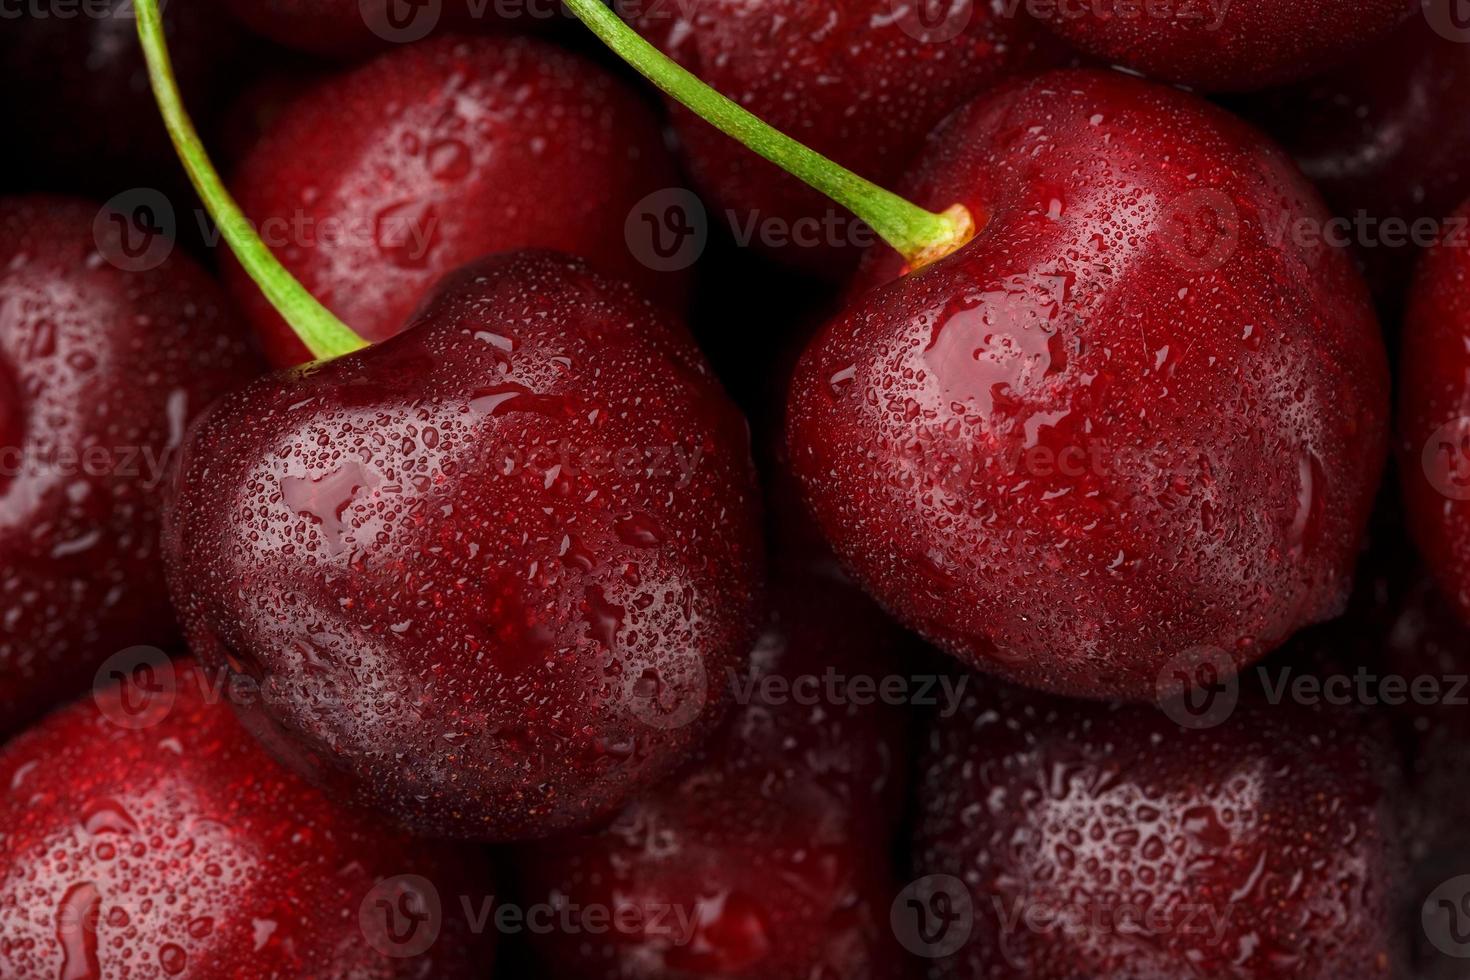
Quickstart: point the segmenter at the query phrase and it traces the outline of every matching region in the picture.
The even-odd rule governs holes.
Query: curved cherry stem
[[[181,99],[170,60],[156,0],[135,0],[138,33],[146,59],[152,88],[171,139],[193,185],[230,248],[263,293],[316,359],[327,360],[370,346],[309,293],[274,257],[224,186],[206,152]]]
[[[976,233],[974,217],[959,203],[941,213],[932,213],[874,184],[785,135],[682,68],[622,21],[602,0],[564,0],[578,18],[612,50],[671,97],[732,138],[849,209],[908,260],[911,268],[923,266],[959,248]]]

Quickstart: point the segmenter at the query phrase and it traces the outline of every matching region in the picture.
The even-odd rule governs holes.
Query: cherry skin
[[[822,694],[824,677],[881,679],[896,673],[899,632],[853,587],[808,573],[782,576],[774,591],[785,598],[755,647],[749,671],[722,681],[747,692],[727,726],[683,773],[634,802],[605,830],[535,845],[515,855],[522,893],[531,904],[564,895],[570,907],[620,909],[627,924],[600,937],[551,932],[532,936],[535,954],[549,975],[600,980],[804,980],[816,976],[895,980],[906,973],[886,917],[896,888],[887,857],[902,808],[907,764],[906,711],[894,705],[838,703]]]
[[[1062,37],[1086,52],[1164,81],[1182,83],[1214,91],[1240,91],[1258,89],[1311,76],[1342,61],[1382,37],[1420,8],[1420,0],[1294,0],[1290,4],[1271,0],[1230,0],[1222,3],[1174,4],[1163,17],[1135,3],[1133,15],[1119,13],[1119,5],[1108,0],[1041,4],[1036,15]]]
[[[74,199],[38,195],[0,200],[0,570],[0,604],[6,612],[0,631],[0,731],[11,732],[88,683],[97,665],[114,651],[136,644],[168,644],[177,634],[159,559],[160,495],[185,428],[212,399],[256,375],[257,362],[219,287],[189,259],[159,240],[137,260],[157,267],[132,272],[118,225],[94,204]]]
[[[238,166],[231,184],[233,193],[284,266],[319,300],[370,342],[384,339],[403,327],[420,300],[442,276],[483,255],[520,247],[545,247],[583,256],[604,271],[628,278],[652,297],[679,305],[686,285],[683,274],[655,271],[630,249],[625,230],[641,198],[679,183],[654,115],[637,94],[582,58],[530,39],[442,39],[400,48],[354,71],[317,83],[286,109]],[[275,365],[286,366],[311,360],[305,348],[237,263],[228,260],[225,277]]]
[[[1076,71],[1044,75],[962,109],[937,131],[904,196],[934,210],[959,201],[985,220],[980,234],[953,255],[906,276],[897,253],[874,251],[847,306],[806,349],[792,383],[787,431],[792,465],[823,533],[863,585],[900,620],[971,664],[1037,688],[1077,696],[1153,699],[1169,664],[1201,653],[1245,665],[1277,646],[1296,629],[1340,613],[1385,455],[1388,377],[1383,348],[1363,284],[1342,252],[1276,232],[1296,219],[1326,220],[1319,198],[1276,149],[1241,122],[1181,92],[1114,73]]]
[[[1394,768],[1376,733],[1360,732],[1349,712],[1320,712],[1247,694],[1219,727],[1185,730],[1154,706],[1093,705],[1025,694],[1013,689],[987,693],[933,728],[923,762],[915,846],[916,876],[949,875],[953,911],[969,900],[974,929],[964,946],[933,962],[931,978],[1199,977],[1308,978],[1380,978],[1396,976],[1402,950],[1398,903],[1406,871],[1398,845]]]
[[[1007,17],[985,3],[964,6],[964,23],[925,25],[914,17],[895,16],[896,8],[885,0],[849,0],[816,6],[799,0],[714,0],[696,5],[643,3],[634,22],[639,31],[705,82],[797,140],[880,185],[895,179],[928,133],[946,114],[1011,74],[1059,64],[1066,53],[1029,16]],[[799,269],[835,278],[850,272],[864,247],[877,239],[848,213],[774,165],[755,156],[675,102],[670,106],[689,171],[710,201],[713,221],[728,213],[736,237],[749,233],[753,244]]]
[[[687,759],[724,706],[717,680],[748,648],[760,578],[759,523],[747,428],[711,376],[692,340],[623,284],[602,278],[576,259],[527,251],[490,257],[446,278],[405,332],[364,352],[267,378],[222,403],[195,428],[184,450],[168,535],[171,581],[191,647],[208,667],[226,665],[278,693],[252,710],[250,724],[286,762],[424,834],[493,840],[540,838],[596,821]]]
[[[136,186],[158,187],[161,179],[170,181],[169,192],[188,188],[184,180],[171,181],[178,167],[151,93],[129,0],[109,0],[70,13],[44,4],[19,4],[6,15],[0,35],[0,118],[6,119],[6,170],[32,188],[72,192],[82,189],[105,198]],[[237,50],[236,29],[214,3],[172,3],[164,14],[165,29],[179,57],[176,67],[192,107],[203,120],[209,117],[229,78]]]
[[[1406,520],[1411,534],[1436,582],[1463,622],[1470,623],[1470,493],[1470,355],[1466,345],[1470,332],[1470,251],[1462,244],[1443,243],[1428,250],[1416,273],[1405,315],[1399,395],[1399,468]],[[1470,221],[1469,201],[1455,215]]]
[[[1375,293],[1396,300],[1406,288],[1420,249],[1414,245],[1414,223],[1433,218],[1429,233],[1453,233],[1441,225],[1470,192],[1470,54],[1470,45],[1435,30],[1426,17],[1414,17],[1387,39],[1340,69],[1294,87],[1264,95],[1241,107],[1282,143],[1339,214],[1355,220],[1361,211],[1372,223],[1349,236],[1357,242]],[[1397,229],[1386,222],[1402,222]]]
[[[215,978],[336,976],[378,980],[415,977],[479,977],[488,971],[491,935],[472,937],[467,920],[451,911],[452,896],[493,894],[487,867],[475,854],[404,837],[365,814],[341,807],[271,760],[240,725],[208,675],[186,660],[167,668],[167,687],[110,687],[57,713],[4,747],[0,762],[0,972],[9,977]],[[367,931],[375,900],[404,897],[394,884],[410,874],[429,882],[443,901],[438,938],[426,951],[391,944],[391,934]]]

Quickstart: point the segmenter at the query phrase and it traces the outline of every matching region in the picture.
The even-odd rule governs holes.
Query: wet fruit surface
[[[857,296],[806,350],[792,386],[788,434],[792,463],[824,533],[864,586],[903,622],[975,665],[1041,689],[1081,696],[1153,699],[1164,670],[1179,657],[1248,664],[1301,627],[1341,612],[1386,444],[1388,370],[1365,288],[1344,253],[1287,232],[1295,221],[1322,222],[1326,209],[1281,154],[1243,124],[1183,93],[1115,74],[1064,71],[1041,77],[965,108],[937,132],[905,195],[936,211],[960,201],[986,220],[978,236],[956,254],[905,277],[896,253],[874,250]]]
[[[956,953],[934,960],[934,978],[1280,978],[1381,978],[1400,975],[1403,938],[1398,903],[1405,873],[1396,832],[1393,767],[1377,739],[1354,725],[1352,713],[1323,713],[1246,696],[1222,726],[1186,731],[1156,708],[1076,704],[1009,690],[984,696],[932,730],[925,759],[915,854],[917,875],[949,875],[951,880],[918,898],[932,916],[944,915],[954,930],[972,913],[973,932]]]
[[[780,613],[757,642],[750,668],[725,679],[740,701],[728,725],[689,769],[625,809],[607,829],[530,848],[517,858],[523,894],[532,902],[563,895],[571,907],[623,909],[627,925],[605,938],[553,932],[536,937],[535,950],[549,975],[612,980],[679,980],[716,977],[732,980],[805,980],[812,977],[897,980],[906,970],[886,919],[895,887],[887,854],[897,822],[908,761],[904,707],[821,695],[823,689],[851,692],[866,680],[895,677],[897,633],[851,586],[807,574],[778,579],[772,590],[786,597]]]
[[[685,288],[681,273],[655,271],[631,250],[624,232],[641,198],[678,182],[654,115],[634,93],[592,64],[549,45],[523,39],[439,39],[397,49],[352,72],[315,84],[283,112],[237,168],[231,189],[278,258],[318,299],[370,342],[384,339],[400,329],[439,277],[482,255],[520,247],[546,247],[581,255],[602,271],[627,278],[650,296],[677,305]],[[309,361],[306,349],[236,263],[226,265],[227,281],[278,366]]]
[[[164,583],[158,536],[160,497],[186,426],[215,398],[256,374],[257,365],[219,287],[183,254],[141,250],[130,255],[128,242],[141,245],[128,216],[99,211],[98,205],[71,198],[32,196],[0,200],[0,611],[0,731],[12,731],[90,681],[93,669],[109,655],[132,644],[170,642],[177,632]],[[124,268],[134,259],[152,268]]]
[[[131,685],[76,703],[7,745],[0,759],[0,972],[8,977],[63,978],[70,980],[146,980],[333,976],[370,979],[486,976],[492,936],[472,937],[463,918],[447,914],[417,927],[439,930],[431,949],[420,953],[374,929],[375,899],[397,900],[394,884],[413,874],[445,895],[490,893],[489,868],[473,854],[406,838],[369,818],[331,803],[317,790],[275,765],[240,726],[213,679],[188,661],[153,677],[152,697]]]
[[[192,647],[207,665],[225,664],[282,693],[250,721],[282,757],[424,833],[492,839],[539,838],[594,821],[685,759],[719,713],[722,690],[713,682],[746,651],[754,621],[761,547],[747,431],[683,329],[668,325],[625,286],[600,278],[572,259],[534,251],[486,259],[448,278],[406,332],[365,352],[263,380],[212,413],[186,446],[169,541],[172,582]]]
[[[1160,79],[1215,90],[1251,90],[1306,77],[1340,62],[1419,10],[1419,0],[1294,0],[1288,4],[1269,0],[1234,0],[1193,4],[1119,4],[1104,0],[1084,0],[1047,6],[1037,14],[1065,39],[1094,55]]]
[[[932,24],[917,10],[874,0],[813,4],[797,0],[719,0],[695,5],[647,4],[635,10],[638,29],[701,79],[790,136],[880,185],[896,178],[928,133],[946,114],[1009,75],[1059,63],[1064,53],[1024,12],[1010,17],[988,4],[968,4]],[[822,195],[742,147],[677,104],[671,108],[692,176],[710,200],[712,220],[731,220],[733,234],[799,268],[832,275],[849,271],[864,246],[877,241],[868,229]]]
[[[1399,457],[1406,518],[1412,535],[1440,588],[1466,621],[1470,621],[1470,489],[1470,385],[1467,381],[1470,359],[1465,340],[1470,336],[1470,249],[1444,244],[1429,251],[1416,274],[1404,323],[1399,412]],[[1469,204],[1457,213],[1470,220]]]

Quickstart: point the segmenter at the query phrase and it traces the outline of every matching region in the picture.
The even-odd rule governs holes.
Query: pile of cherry
[[[1260,0],[1191,4],[963,4],[943,18],[906,0],[714,0],[624,9],[627,21],[686,68],[772,125],[935,215],[961,204],[973,221],[961,244],[919,261],[880,242],[860,250],[861,223],[641,80],[573,19],[444,0],[426,37],[390,42],[359,0],[169,0],[163,13],[180,89],[233,197],[290,275],[371,346],[323,358],[212,231],[159,118],[130,8],[117,0],[106,15],[59,16],[44,2],[0,23],[6,168],[0,188],[0,800],[0,979],[189,977],[899,980],[903,978],[1470,977],[1470,309],[1470,34],[1438,0]],[[1436,230],[1432,241],[1388,242],[1390,222]],[[811,224],[821,240],[762,234]]]

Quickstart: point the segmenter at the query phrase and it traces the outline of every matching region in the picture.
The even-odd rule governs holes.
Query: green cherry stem
[[[975,235],[975,219],[960,203],[936,215],[866,180],[780,132],[679,66],[626,24],[601,0],[564,0],[577,17],[613,51],[670,96],[726,134],[852,211],[916,268],[948,255]]]
[[[268,249],[223,184],[207,154],[180,97],[163,33],[157,0],[136,0],[135,7],[139,36],[147,62],[151,84],[169,135],[193,184],[229,247],[260,289],[317,360],[328,360],[369,346],[366,342],[319,302],[283,267]]]

